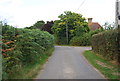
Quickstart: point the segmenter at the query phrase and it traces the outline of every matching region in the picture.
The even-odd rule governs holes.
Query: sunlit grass
[[[113,64],[109,61],[98,55],[91,51],[86,51],[85,50],[84,55],[90,63],[104,75],[107,79],[111,79],[113,81],[113,79],[119,79],[120,79],[120,70],[118,65],[117,64]],[[114,80],[116,81],[118,80]]]

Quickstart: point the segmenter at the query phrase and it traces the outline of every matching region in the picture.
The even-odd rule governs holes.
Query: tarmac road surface
[[[105,79],[102,74],[98,71],[90,64],[89,63],[82,54],[85,50],[89,50],[92,48],[90,47],[76,47],[70,46],[72,47],[68,46],[55,46],[55,51],[54,51],[52,56],[48,59],[48,61],[44,66],[43,68],[39,73],[36,78],[37,79]]]

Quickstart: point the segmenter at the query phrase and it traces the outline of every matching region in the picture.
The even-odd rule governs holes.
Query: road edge
[[[106,77],[96,68],[86,59],[84,55],[83,55],[85,51],[88,51],[86,50],[81,53],[83,54],[81,54],[85,61],[92,67],[94,67],[92,68],[96,70],[95,71],[99,73],[104,79],[108,81]]]

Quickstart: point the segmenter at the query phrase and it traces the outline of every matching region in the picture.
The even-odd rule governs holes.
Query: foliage
[[[72,37],[76,36],[80,36],[84,33],[89,31],[88,25],[87,22],[86,23],[84,16],[83,18],[81,14],[80,14],[68,11],[67,11],[65,12],[64,13],[64,14],[59,15],[61,16],[57,16],[61,19],[60,20],[56,20],[54,23],[54,24],[52,28],[54,34],[56,34],[56,35],[59,40],[57,41],[62,41],[64,37],[65,39],[66,36],[66,31],[67,33],[66,28],[67,26],[68,28],[67,27],[68,31],[68,41],[70,41]]]
[[[115,23],[111,24],[107,22],[105,22],[105,24],[103,26],[105,30],[110,30],[114,29],[114,24]]]
[[[76,36],[71,39],[70,41],[70,45],[79,46],[90,46],[91,45],[91,41],[92,35],[99,33],[105,30],[100,29],[96,29],[98,30],[87,32],[89,33],[84,33],[84,34],[80,36]]]
[[[51,21],[49,22],[48,20],[46,24],[42,26],[41,30],[49,32],[50,34],[54,34],[53,33],[51,29],[54,23],[55,22]]]
[[[90,35],[86,33],[87,34],[85,34],[81,36],[76,36],[71,39],[70,44],[74,46],[89,46],[91,44],[90,39],[91,36]]]
[[[34,24],[32,25],[34,26],[26,27],[24,28],[27,29],[40,29],[40,30],[49,32],[50,34],[54,34],[53,33],[51,29],[54,23],[55,22],[51,21],[49,22],[48,20],[46,24],[45,22],[41,20],[42,21],[38,21]]]
[[[100,54],[108,59],[113,60],[119,61],[118,60],[117,58],[120,57],[119,53],[118,49],[119,51],[119,46],[118,45],[120,41],[119,39],[118,41],[119,36],[118,38],[118,31],[116,28],[115,30],[111,30],[107,31],[97,34],[92,37],[92,47],[93,51],[99,54]],[[120,64],[120,61],[119,62]]]
[[[33,26],[27,27],[25,28],[28,29],[41,29],[41,28],[45,23],[42,19],[41,21],[37,21],[34,25],[33,23]]]
[[[103,57],[101,57],[101,56],[97,54],[92,51],[85,51],[83,55],[84,55],[89,62],[97,69],[105,76],[105,78],[109,79],[109,81],[120,81],[118,80],[119,78],[120,69],[119,68],[120,66],[119,66],[116,64],[111,63],[111,62]]]
[[[41,31],[36,29],[28,30],[30,29],[21,29],[15,28],[11,26],[7,25],[4,25],[2,29],[3,29],[2,38],[1,45],[2,43],[2,47],[1,51],[2,49],[3,61],[3,79],[9,78],[13,78],[10,76],[16,72],[19,74],[20,73],[20,69],[25,66],[28,65],[34,64],[39,58],[39,62],[41,58],[42,60],[43,55],[50,49],[54,47],[54,37],[48,33],[46,32]]]

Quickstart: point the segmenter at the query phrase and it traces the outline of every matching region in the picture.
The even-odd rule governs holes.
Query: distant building
[[[88,18],[88,28],[89,26],[90,30],[93,30],[94,32],[94,30],[102,28],[100,24],[97,22],[92,22],[92,19],[94,18]]]

